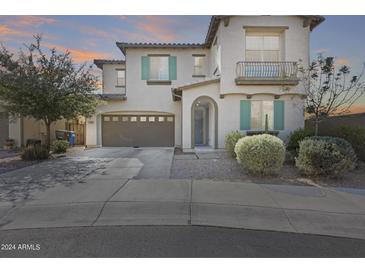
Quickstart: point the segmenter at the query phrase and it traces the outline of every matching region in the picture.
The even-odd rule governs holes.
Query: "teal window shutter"
[[[274,130],[284,130],[284,101],[280,100],[275,100],[274,103]]]
[[[149,57],[147,56],[142,56],[141,61],[141,73],[142,71],[141,79],[144,80],[149,80],[149,72],[150,66]]]
[[[249,130],[251,127],[251,101],[247,100],[241,100],[240,103],[240,130]]]
[[[177,80],[177,60],[176,56],[169,56],[169,80]]]

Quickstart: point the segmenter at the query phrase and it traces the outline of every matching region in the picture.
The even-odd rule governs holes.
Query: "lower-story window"
[[[240,100],[240,130],[265,130],[266,117],[267,117],[268,127],[269,130],[284,130],[284,100],[273,100],[275,101],[263,100],[260,101],[256,100]]]
[[[251,129],[253,129],[260,130],[265,128],[265,124],[266,116],[267,114],[268,120],[268,129],[271,130],[273,129],[273,117],[274,113],[273,108],[273,101],[252,101],[251,104]]]

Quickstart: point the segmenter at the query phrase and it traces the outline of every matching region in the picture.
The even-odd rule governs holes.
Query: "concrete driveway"
[[[136,175],[132,177],[143,179],[144,178],[169,178],[174,152],[174,148],[124,148],[100,148],[87,150],[78,155],[95,159],[100,158],[106,158],[113,159],[114,161],[110,168],[116,167],[121,168],[128,173],[133,172],[133,167]],[[131,170],[127,169],[131,168]]]
[[[240,181],[169,179],[170,170],[173,153],[173,149],[162,149],[104,148],[84,151],[76,157],[68,157],[35,165],[1,175],[0,194],[7,193],[0,201],[0,230],[29,228],[87,226],[142,225],[204,225],[279,231],[328,235],[365,239],[365,191],[353,189],[261,184],[252,183],[249,179]],[[11,195],[15,192],[25,195]]]
[[[169,178],[173,154],[173,148],[97,148],[83,151],[72,156],[46,161],[2,174],[0,174],[0,202],[20,202],[31,198],[35,192],[43,192],[56,186],[70,188],[75,188],[77,184],[83,183],[85,178],[103,181],[119,181],[123,179],[138,178]],[[103,184],[104,191],[109,191],[109,184]]]

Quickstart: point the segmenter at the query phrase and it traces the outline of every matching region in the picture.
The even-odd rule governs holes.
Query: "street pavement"
[[[16,247],[0,251],[0,257],[120,257],[159,258],[180,257],[197,258],[206,257],[210,258],[231,257],[272,257],[276,258],[311,257],[319,258],[332,257],[365,257],[365,240],[303,234],[267,231],[237,229],[195,226],[105,226],[99,227],[46,228],[42,229],[29,229],[1,231],[0,236],[0,242]]]
[[[97,159],[102,160],[103,168],[95,168],[90,173],[87,168],[82,176],[67,179],[67,185],[61,182],[53,184],[49,187],[29,189],[26,198],[11,200],[1,199],[0,204],[0,229],[3,234],[15,229],[40,228],[120,226],[133,225],[183,226],[187,229],[192,226],[206,226],[223,227],[336,236],[350,238],[365,239],[365,190],[338,188],[325,188],[313,186],[300,186],[256,184],[247,179],[240,182],[209,180],[168,179],[173,155],[173,150],[155,149],[128,150],[102,149],[87,152],[79,157],[92,157],[93,161]],[[31,169],[38,174],[43,173],[39,169]],[[30,170],[21,170],[31,177]],[[12,179],[8,172],[7,180]]]

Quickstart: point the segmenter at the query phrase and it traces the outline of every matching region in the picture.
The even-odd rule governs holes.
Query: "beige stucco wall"
[[[236,92],[249,93],[256,93],[255,88],[235,84],[236,70],[236,63],[240,61],[245,61],[245,30],[242,26],[255,26],[286,27],[289,29],[283,30],[282,37],[283,44],[281,52],[283,61],[293,61],[297,62],[301,59],[304,66],[309,63],[309,38],[310,32],[309,27],[303,28],[303,18],[296,16],[234,16],[230,18],[229,25],[225,27],[222,21],[217,32],[217,45],[221,46],[221,93],[232,93]],[[296,92],[301,90],[301,85],[292,88],[292,92]],[[211,49],[212,60],[214,61],[215,49],[213,46]]]
[[[9,138],[15,140],[15,146],[19,147],[21,144],[21,129],[20,122],[21,124],[21,119],[10,116],[9,117]]]
[[[247,98],[245,94],[252,94],[252,100],[274,100],[273,94],[281,95],[280,99],[285,101],[285,130],[280,133],[280,137],[285,138],[291,130],[304,126],[303,99],[295,94],[302,93],[301,85],[288,87],[278,86],[252,86],[235,84],[236,70],[236,63],[245,59],[245,30],[242,26],[283,27],[281,50],[282,61],[297,61],[302,60],[304,65],[309,62],[309,27],[303,28],[303,19],[298,16],[232,16],[227,27],[221,22],[217,34],[217,45],[207,49],[183,49],[153,48],[149,49],[133,48],[127,49],[126,60],[126,91],[127,101],[110,101],[97,108],[97,114],[88,120],[86,126],[86,144],[92,146],[101,145],[101,125],[100,118],[103,113],[114,112],[122,113],[131,112],[149,113],[154,112],[170,113],[175,115],[175,145],[191,148],[191,103],[200,96],[209,96],[218,103],[218,146],[223,149],[225,135],[230,131],[239,129],[239,101]],[[172,85],[147,85],[146,81],[141,79],[141,57],[149,54],[169,54],[177,57],[177,80],[172,81]],[[212,76],[217,63],[221,64],[221,82],[184,90],[182,102],[173,102],[171,94],[171,88],[200,80],[192,77],[193,69],[193,59],[192,54],[206,54],[206,66],[208,77]],[[117,65],[105,65],[103,74],[104,82],[104,93],[114,93],[113,88],[116,82],[116,71]],[[216,50],[220,46],[221,56],[220,60],[216,60]],[[220,98],[220,94],[225,94],[224,99]]]
[[[28,139],[38,139],[45,143],[45,137],[46,129],[43,122],[36,120],[32,118],[22,118],[24,119],[9,117],[9,138],[15,139],[15,145],[18,147],[25,144]],[[65,120],[59,120],[51,125],[51,142],[56,141],[55,131],[59,129],[65,130]]]
[[[120,87],[116,87],[117,83],[117,70],[120,69],[125,69],[125,65],[121,64],[104,64],[103,67],[102,73],[103,93],[114,94],[120,94],[125,92],[125,88]]]
[[[220,98],[219,89],[219,83],[214,83],[207,85],[188,89],[183,91],[183,95],[182,106],[184,115],[182,128],[183,138],[183,149],[187,150],[191,149],[191,110],[192,104],[198,97],[207,96],[213,99],[217,103],[218,109],[218,148],[224,148],[224,140],[226,135],[230,132],[236,130],[240,130],[240,100],[247,100],[247,96],[241,94],[227,95],[223,98]],[[304,127],[303,100],[300,96],[294,95],[284,95],[279,98],[285,101],[285,112],[284,116],[285,120],[284,130],[280,131],[279,136],[280,137],[285,140],[291,131]],[[251,100],[274,100],[274,95],[253,95]],[[212,136],[214,132],[210,131],[210,135]]]
[[[192,49],[127,49],[126,62],[126,100],[109,101],[97,108],[96,115],[88,120],[86,124],[86,144],[89,146],[97,146],[101,145],[101,123],[96,120],[102,113],[115,112],[124,113],[128,112],[151,113],[166,113],[175,115],[175,146],[181,146],[181,102],[174,102],[172,99],[171,87],[197,81],[202,79],[193,78],[193,58],[192,54],[207,54],[206,63],[207,75],[209,70],[209,50],[205,49]],[[147,85],[146,81],[141,79],[141,56],[145,56],[149,54],[169,54],[177,57],[177,80],[173,80],[171,85]],[[116,79],[116,74],[114,75],[116,65],[108,65],[108,70],[104,72],[104,80],[111,79]]]

